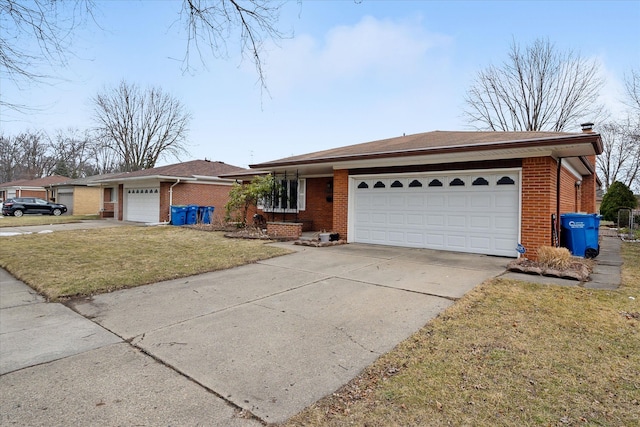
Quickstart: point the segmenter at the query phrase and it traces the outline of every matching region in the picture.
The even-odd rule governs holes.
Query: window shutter
[[[298,210],[300,211],[304,211],[306,207],[306,179],[299,179],[298,182]]]

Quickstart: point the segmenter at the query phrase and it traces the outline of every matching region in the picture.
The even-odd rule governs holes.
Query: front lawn
[[[149,227],[121,226],[119,227],[1,237],[3,249],[0,253],[0,266],[51,300],[67,297],[100,293],[233,267],[285,254],[287,250],[267,245],[264,241],[232,239],[225,238],[221,232],[206,232],[185,228],[166,226]]]
[[[25,215],[21,217],[7,216],[0,216],[0,228],[5,227],[17,227],[41,225],[72,223],[79,222],[83,220],[96,220],[100,219],[98,215],[69,215],[65,214],[60,216],[42,215]]]
[[[623,287],[615,291],[553,286],[499,279],[488,281],[467,295],[414,335],[380,358],[353,381],[288,421],[285,426],[621,426],[640,425],[640,245],[624,243]]]

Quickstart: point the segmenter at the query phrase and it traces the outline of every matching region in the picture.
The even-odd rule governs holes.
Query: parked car
[[[42,214],[59,216],[67,211],[67,207],[62,204],[53,203],[39,198],[29,197],[21,197],[17,198],[7,199],[2,206],[2,215],[12,215],[20,218],[23,214]]]

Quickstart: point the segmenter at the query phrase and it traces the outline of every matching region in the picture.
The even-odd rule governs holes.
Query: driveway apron
[[[298,251],[292,254],[237,268],[102,295],[74,302],[74,309],[168,366],[238,407],[249,411],[266,423],[281,422],[343,385],[376,359],[416,331],[476,285],[503,272],[509,259],[423,250],[352,244],[322,248],[292,247]]]

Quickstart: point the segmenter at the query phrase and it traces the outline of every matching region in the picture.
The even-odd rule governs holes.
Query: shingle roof
[[[121,171],[117,173],[112,173],[97,175],[90,176],[82,178],[72,179],[68,179],[65,181],[54,185],[61,186],[67,186],[65,185],[74,186],[78,186],[87,185],[94,182],[116,176],[122,174]]]
[[[219,161],[197,160],[191,161],[142,170],[119,174],[102,181],[109,181],[121,179],[126,179],[162,176],[171,177],[179,177],[190,178],[200,176],[218,177],[224,174],[239,172],[247,170],[245,168],[229,165]]]
[[[595,136],[598,134],[546,132],[520,132],[454,131],[434,131],[423,133],[403,136],[346,146],[290,157],[250,166],[254,168],[267,168],[274,165],[311,163],[334,160],[346,160],[352,158],[361,158],[369,156],[384,157],[394,157],[399,155],[412,153],[423,154],[433,151],[449,149],[456,149],[469,151],[486,146],[504,145],[518,143],[552,141],[588,135]]]
[[[37,179],[29,180],[19,180],[0,184],[0,188],[15,187],[46,187],[50,185],[61,183],[69,180],[69,178],[57,175],[53,175],[46,177]]]

